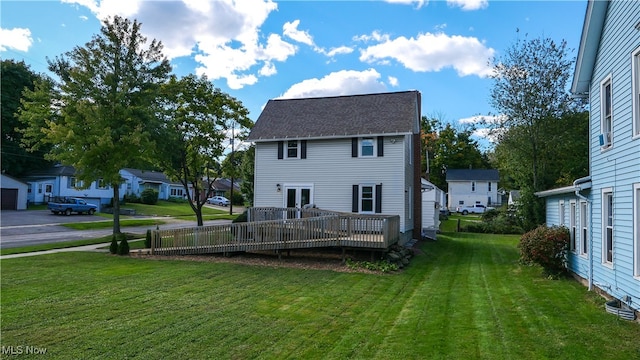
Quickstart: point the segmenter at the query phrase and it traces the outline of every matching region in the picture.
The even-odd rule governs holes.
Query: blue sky
[[[566,40],[576,56],[586,8],[587,0],[552,1],[431,0],[349,1],[179,0],[175,1],[121,0],[67,0],[57,1],[1,0],[0,5],[0,56],[4,59],[24,60],[35,72],[46,72],[46,57],[53,58],[84,44],[99,32],[101,22],[106,16],[119,15],[140,21],[144,35],[162,41],[177,75],[206,74],[215,85],[239,100],[249,109],[251,119],[256,120],[268,99],[319,96],[329,96],[392,91],[419,90],[422,94],[423,115],[435,116],[454,124],[469,122],[479,115],[496,115],[490,105],[489,92],[492,85],[488,63],[492,57],[500,57],[519,38],[549,37],[557,41]]]

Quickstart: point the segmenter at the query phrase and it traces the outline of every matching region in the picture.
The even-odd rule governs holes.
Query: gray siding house
[[[300,208],[311,203],[320,209],[367,214],[400,215],[401,242],[421,236],[421,199],[419,122],[421,118],[421,94],[417,91],[314,98],[269,100],[247,139],[256,144],[254,202],[255,207],[281,207]]]
[[[635,310],[640,310],[640,1],[588,1],[587,9],[572,87],[572,92],[587,99],[590,105],[589,148],[589,176],[575,181],[573,186],[544,191],[536,194],[546,199],[547,224],[567,226],[570,230],[571,238],[568,260],[570,270],[585,281],[590,290],[596,289],[622,301]]]

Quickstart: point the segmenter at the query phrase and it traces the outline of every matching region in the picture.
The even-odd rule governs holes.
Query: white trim
[[[633,255],[634,263],[634,277],[638,280],[640,280],[640,183],[633,183],[633,212],[632,210],[633,217],[633,245],[634,257]]]
[[[614,210],[615,204],[613,201],[613,188],[610,187],[601,189],[601,216],[602,220],[601,233],[602,237],[601,238],[601,263],[605,266],[613,268],[615,253],[614,249],[615,247],[615,227],[614,229],[615,214]],[[611,261],[607,260],[608,251],[607,246],[608,210],[608,204],[607,199],[609,195],[612,197],[611,220],[612,243],[611,246]]]
[[[588,202],[583,200],[579,204],[580,222],[579,220],[580,240],[580,255],[585,258],[588,258],[589,251],[588,250],[589,239],[587,238],[589,233],[589,229]]]
[[[297,140],[285,140],[283,144],[283,158],[286,159],[300,159],[301,157],[301,141]],[[298,154],[294,157],[290,157],[288,152],[289,148],[289,142],[296,142],[296,154]]]
[[[563,200],[559,200],[558,203],[558,212],[559,220],[558,225],[562,226],[565,225],[565,201]]]
[[[578,236],[579,229],[577,223],[577,205],[575,200],[570,200],[570,206],[569,224],[570,236],[574,239],[570,239],[571,243],[574,246],[570,250],[575,253],[579,253],[580,245],[578,241],[579,237]]]
[[[299,194],[298,190],[305,189],[310,189],[310,196],[309,203],[312,204],[314,203],[314,183],[283,183],[281,189],[283,196],[283,207],[286,208],[287,206],[287,189],[296,189],[296,202],[299,201],[298,197]]]
[[[601,146],[601,151],[610,150],[613,146],[613,137],[614,131],[613,127],[614,117],[613,90],[612,74],[608,74],[600,83],[600,134],[604,142]],[[606,87],[610,87],[610,113],[609,115],[611,119],[609,124],[606,124],[605,121],[606,97],[604,91]]]
[[[360,214],[375,214],[376,207],[376,184],[370,183],[361,183],[363,184],[359,184],[358,199],[358,209]],[[363,205],[362,203],[364,199],[363,194],[363,188],[366,187],[371,187],[372,194],[371,199],[371,211],[363,211]]]
[[[361,158],[376,158],[377,156],[377,141],[378,143],[377,137],[365,136],[358,138],[358,157]],[[363,155],[363,141],[366,139],[371,139],[372,143],[372,154],[370,155]]]
[[[631,59],[632,61],[632,126],[632,138],[635,139],[640,138],[640,46],[637,49],[633,51]]]

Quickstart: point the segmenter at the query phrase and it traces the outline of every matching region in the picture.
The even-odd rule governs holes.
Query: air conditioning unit
[[[601,148],[602,147],[607,147],[611,145],[612,141],[611,136],[611,132],[607,132],[599,135],[599,140]]]

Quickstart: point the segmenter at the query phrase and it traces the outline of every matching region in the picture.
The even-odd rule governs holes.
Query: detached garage
[[[1,202],[1,210],[27,210],[27,202],[28,184],[7,175],[1,173],[0,184],[1,192],[0,196]]]

